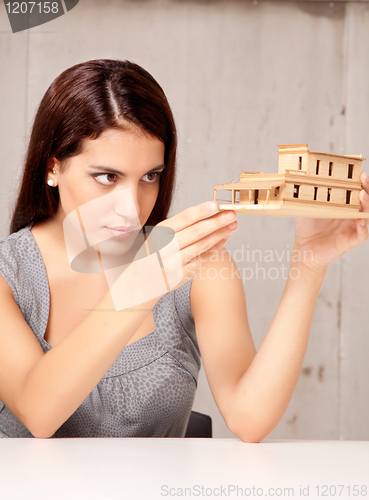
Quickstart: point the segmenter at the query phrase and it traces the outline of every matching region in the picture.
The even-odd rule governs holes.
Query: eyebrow
[[[120,171],[110,167],[98,166],[91,166],[90,168],[97,170],[106,172],[110,173],[114,173],[120,175],[125,175],[124,173]],[[155,167],[149,171],[144,174],[145,175],[159,170],[163,170],[167,167],[163,164],[159,165],[160,166]]]

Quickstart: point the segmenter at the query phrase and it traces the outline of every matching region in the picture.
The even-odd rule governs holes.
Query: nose
[[[136,226],[139,224],[140,218],[140,213],[138,201],[138,196],[137,189],[131,186],[117,193],[115,197],[114,210],[117,215],[121,218],[124,225],[131,226],[131,225]]]

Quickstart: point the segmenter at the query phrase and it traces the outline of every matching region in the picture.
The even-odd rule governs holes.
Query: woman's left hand
[[[312,270],[318,272],[325,271],[329,264],[348,251],[366,241],[368,237],[368,227],[369,219],[324,219],[296,218],[295,243],[294,250],[299,252],[300,259],[302,263]],[[362,171],[361,180],[363,188],[360,192],[360,202],[361,206],[360,211],[365,212],[369,212],[369,178],[367,174]]]

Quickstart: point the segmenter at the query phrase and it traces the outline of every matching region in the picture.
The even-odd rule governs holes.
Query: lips
[[[124,227],[126,226],[109,227],[105,226],[105,227],[113,237],[124,238],[129,236],[135,231],[135,227],[133,226]]]

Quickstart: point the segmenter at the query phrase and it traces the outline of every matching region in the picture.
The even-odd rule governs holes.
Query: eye
[[[107,174],[102,174],[94,175],[94,177],[96,180],[98,182],[103,185],[109,185],[115,182],[117,175],[112,173],[105,173]]]
[[[162,172],[152,172],[147,174],[146,173],[143,177],[144,181],[145,182],[149,184],[155,184],[161,176]],[[145,179],[146,177],[146,181]]]

